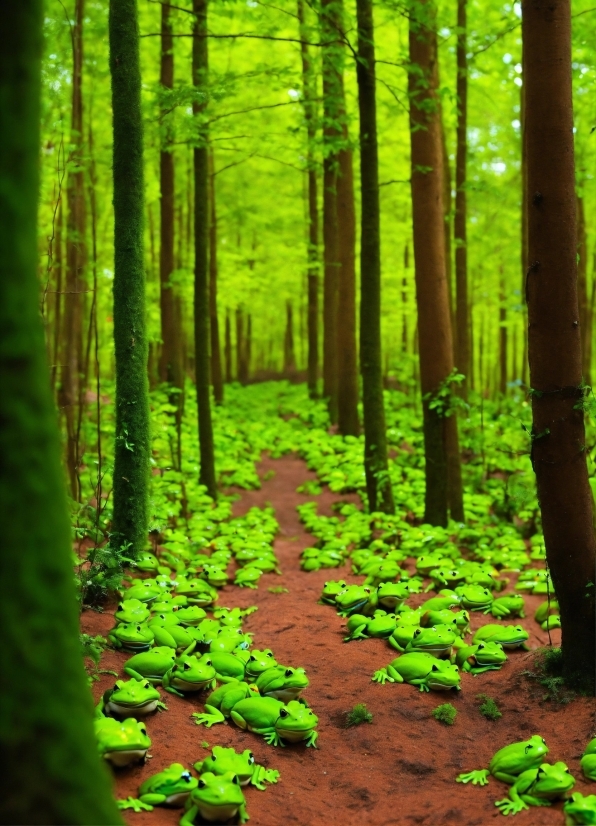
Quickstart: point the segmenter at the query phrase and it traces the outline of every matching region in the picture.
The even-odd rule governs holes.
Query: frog
[[[186,580],[180,579],[176,587],[176,595],[186,597],[189,604],[205,607],[213,604],[218,599],[217,591],[209,585],[206,581],[199,579]]]
[[[315,729],[319,719],[310,708],[299,701],[293,700],[286,704],[272,697],[248,696],[232,705],[228,704],[229,715],[238,727],[262,735],[268,744],[276,746],[283,746],[285,741],[293,743],[304,741],[307,747],[316,747],[318,734]],[[211,705],[208,699],[205,705],[206,713],[193,715],[198,725],[203,724],[208,726],[225,721],[226,713],[224,708],[219,709]],[[228,688],[233,684],[228,684]]]
[[[423,554],[418,557],[416,561],[416,572],[425,577],[429,575],[431,571],[448,565],[449,560],[445,558],[442,552],[437,551],[427,554]]]
[[[175,649],[163,646],[157,646],[147,651],[136,654],[125,662],[123,671],[129,676],[139,680],[146,680],[155,685],[161,684],[164,675],[174,664],[176,653]]]
[[[541,629],[544,631],[551,631],[556,629],[561,628],[561,616],[557,614],[553,614],[548,616],[545,621],[541,625]]]
[[[538,768],[549,751],[545,740],[539,735],[533,735],[529,739],[504,746],[496,752],[490,760],[488,769],[476,770],[458,775],[456,781],[461,783],[484,786],[488,784],[490,775],[501,781],[511,785],[519,775],[528,770]]]
[[[154,639],[154,633],[148,625],[139,623],[119,623],[108,633],[108,639],[113,647],[117,649],[122,649],[134,652],[147,651],[152,646]]]
[[[410,625],[406,625],[398,624],[388,639],[389,645],[398,651],[403,652],[405,651],[406,647],[412,639],[419,626],[414,624]]]
[[[241,786],[251,785],[260,790],[266,790],[265,783],[273,784],[278,782],[280,775],[279,771],[272,769],[268,769],[256,763],[253,753],[248,749],[239,754],[232,748],[228,748],[221,746],[213,746],[210,756],[201,761],[197,761],[194,765],[195,770],[200,774],[207,772],[220,775],[230,771],[237,775]]]
[[[459,649],[456,654],[454,659],[461,670],[475,675],[491,670],[499,670],[507,660],[507,656],[500,644],[493,642],[482,642],[475,645],[465,646]]]
[[[152,618],[149,622],[149,627],[153,633],[155,640],[159,646],[165,646],[175,648],[178,652],[182,652],[197,640],[194,627],[184,627],[173,621],[164,620],[163,617],[176,616],[173,614],[164,614]]]
[[[255,684],[261,696],[269,696],[286,703],[292,700],[297,700],[302,691],[309,686],[309,681],[304,669],[280,665],[276,665],[262,672],[258,677]]]
[[[209,709],[208,714],[198,713],[192,713],[197,725],[205,725],[208,729],[216,722],[221,722],[230,716],[232,708],[241,700],[259,695],[257,687],[242,680],[232,679],[216,688],[206,699],[204,707]],[[212,719],[214,715],[218,718]]]
[[[228,583],[229,578],[225,570],[220,566],[212,564],[204,564],[200,572],[199,577],[207,581],[209,585],[215,588],[222,588]]]
[[[234,818],[238,818],[240,824],[244,824],[249,819],[246,809],[246,804],[238,776],[231,772],[221,775],[216,775],[211,772],[205,772],[198,780],[197,788],[193,790],[187,800],[184,813],[179,822],[179,826],[194,826],[198,814],[204,821],[211,822],[225,823]]]
[[[350,616],[354,613],[360,613],[366,615],[373,613],[373,606],[371,600],[371,589],[367,587],[359,585],[350,585],[343,591],[338,594],[336,598],[336,604],[339,616],[344,617]]]
[[[431,570],[429,574],[431,582],[425,590],[427,592],[434,589],[445,588],[450,589],[463,581],[465,577],[464,573],[452,567],[445,566]]]
[[[239,628],[242,626],[244,618],[245,617],[250,615],[258,610],[258,606],[249,606],[248,608],[242,609],[235,607],[231,609],[223,607],[217,608],[213,611],[214,618],[219,621],[220,625],[223,627],[230,627]]]
[[[379,607],[390,612],[395,612],[400,609],[410,594],[410,590],[407,584],[395,582],[384,582],[378,585],[376,597]]]
[[[276,573],[281,575],[281,572],[278,566],[278,560],[271,552],[270,554],[262,555],[254,559],[247,562],[243,567],[245,568],[256,568],[263,573]]]
[[[461,604],[465,609],[473,611],[483,611],[491,606],[494,598],[490,589],[477,585],[460,585],[455,590],[456,594],[460,597]]]
[[[211,643],[218,635],[222,627],[218,620],[207,618],[200,622],[198,626],[194,627],[192,632],[198,644],[205,647],[207,650]]]
[[[576,792],[572,794],[570,799],[564,804],[563,811],[566,817],[566,826],[594,826],[596,823],[596,795],[584,795]]]
[[[441,625],[425,628],[419,628],[415,630],[411,640],[407,644],[405,648],[405,653],[416,652],[424,652],[432,655],[440,659],[451,657],[452,646],[456,638],[456,633],[447,626]]]
[[[458,666],[445,660],[440,660],[427,653],[419,652],[405,653],[394,660],[387,666],[373,673],[372,681],[383,684],[387,682],[408,683],[418,686],[421,692],[425,691],[436,690],[440,691],[454,689],[460,691],[461,678]]]
[[[384,639],[389,638],[396,628],[399,620],[395,614],[389,614],[381,610],[377,610],[371,619],[360,614],[352,614],[348,619],[346,626],[349,632],[348,636],[344,637],[344,641],[349,641],[357,639],[366,639],[370,637]]]
[[[463,637],[470,631],[470,616],[467,610],[463,610],[455,612],[448,609],[444,609],[439,611],[427,611],[420,617],[420,627],[429,627],[435,625],[446,625],[452,629],[457,635]]]
[[[559,604],[556,599],[543,601],[537,609],[534,615],[534,619],[541,625],[545,622],[549,615],[559,613]]]
[[[399,624],[405,626],[413,626],[418,627],[420,623],[423,614],[422,609],[413,609],[408,606],[403,606],[399,613]]]
[[[191,605],[183,608],[179,608],[175,613],[179,623],[183,626],[196,626],[207,616],[204,609],[197,605]]]
[[[324,583],[323,590],[319,602],[323,604],[335,605],[336,596],[347,587],[347,583],[343,580],[334,581],[332,580]]]
[[[110,717],[97,717],[94,722],[95,732],[99,754],[116,768],[124,767],[136,762],[145,762],[148,750],[151,745],[151,741],[147,734],[147,730],[144,723],[131,718],[120,721]]]
[[[125,599],[119,603],[114,615],[115,620],[118,624],[122,623],[127,624],[142,624],[150,617],[150,611],[145,603],[138,599]]]
[[[152,811],[155,806],[178,807],[184,806],[185,802],[192,791],[197,788],[198,782],[181,763],[173,763],[167,768],[151,776],[140,785],[138,798],[129,797],[125,800],[117,800],[119,810],[132,809],[136,812],[145,811]]]
[[[185,653],[178,656],[170,669],[164,676],[162,681],[163,689],[182,698],[186,693],[191,693],[214,687],[216,673],[208,654],[199,658],[191,654]]]
[[[588,744],[581,759],[580,766],[585,777],[591,780],[596,780],[596,738],[593,738]]]
[[[245,671],[245,676],[248,682],[255,682],[261,674],[271,668],[277,665],[275,658],[271,649],[265,649],[261,651],[253,648],[246,662]]]
[[[239,587],[246,587],[254,589],[257,589],[261,577],[263,572],[259,569],[254,567],[250,568],[245,567],[237,570],[236,575],[234,580],[234,584]]]
[[[550,806],[552,801],[564,797],[573,787],[576,781],[566,764],[560,761],[554,764],[542,763],[539,767],[526,770],[518,776],[509,790],[509,796],[494,803],[503,815],[516,814],[532,805],[533,806]]]
[[[376,571],[367,574],[367,575],[363,585],[376,587],[385,582],[391,582],[400,578],[401,572],[400,564],[392,560],[384,560],[382,564],[378,567]]]
[[[166,711],[167,707],[162,701],[159,692],[148,680],[131,679],[126,681],[118,680],[112,688],[105,691],[96,708],[96,717],[111,715],[121,719],[129,717],[143,717],[158,709]]]
[[[182,595],[175,595],[170,592],[165,592],[160,595],[158,599],[150,605],[151,611],[155,614],[164,613],[170,611],[174,611],[188,606],[188,601],[186,597]]]
[[[461,607],[461,601],[458,595],[451,589],[442,589],[436,597],[432,597],[425,601],[420,607],[422,613],[431,610],[440,610]]]
[[[141,581],[137,580],[129,588],[119,590],[121,597],[125,600],[137,599],[145,604],[149,604],[161,596],[162,590],[153,582],[149,580]]]
[[[506,585],[506,581],[497,579],[490,573],[488,571],[481,569],[477,569],[470,573],[467,573],[464,580],[466,585],[473,585],[487,588],[492,591],[499,591]]]
[[[486,608],[484,612],[486,614],[491,613],[494,618],[514,617],[517,616],[521,618],[525,618],[525,602],[523,596],[519,594],[513,594],[495,598],[491,605]]]
[[[246,659],[243,655],[249,654],[245,650],[241,649],[233,652],[210,652],[209,657],[216,672],[216,679],[224,683],[236,680],[245,680]]]
[[[521,648],[524,650],[530,650],[526,643],[529,637],[528,633],[521,625],[515,626],[511,625],[503,626],[496,624],[487,624],[478,629],[474,635],[473,642],[488,641],[497,642],[501,644],[505,650],[511,650],[517,648]]]
[[[151,572],[158,571],[160,565],[159,561],[155,555],[148,551],[140,553],[135,559],[130,562],[131,566],[142,572],[150,573]]]
[[[213,653],[218,652],[231,652],[238,648],[248,649],[252,643],[252,633],[245,633],[239,628],[225,627],[227,628],[220,628],[209,644],[209,651]]]

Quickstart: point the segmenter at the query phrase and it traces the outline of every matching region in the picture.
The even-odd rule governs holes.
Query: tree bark
[[[503,271],[501,266],[500,278],[499,303],[499,393],[503,398],[506,394],[507,390],[508,370],[508,338],[507,321],[506,298]]]
[[[467,197],[466,190],[467,168],[467,135],[468,83],[467,46],[467,0],[458,0],[457,11],[458,36],[457,41],[457,97],[458,101],[457,126],[455,215],[454,220],[456,300],[455,325],[456,342],[455,353],[455,363],[459,371],[466,377],[461,387],[462,394],[466,399],[470,382],[469,375],[471,370],[470,325],[468,297],[467,256]]]
[[[402,328],[401,349],[402,353],[408,353],[408,335],[407,312],[407,278],[405,273],[402,280],[402,290],[401,294],[402,302]],[[409,268],[409,248],[407,243],[404,249],[404,272],[406,272]]]
[[[52,395],[55,395],[56,381],[60,371],[62,336],[62,302],[63,280],[63,221],[62,198],[56,216],[53,271],[55,272],[55,286],[53,338],[51,358],[51,381]]]
[[[527,205],[528,201],[527,192],[527,144],[525,136],[526,126],[526,88],[525,65],[525,49],[522,39],[522,55],[521,59],[522,69],[522,85],[520,91],[521,154],[521,172],[522,194],[521,217],[521,262],[522,266],[521,295],[525,296],[526,284],[526,270],[528,259],[528,216]],[[523,313],[523,338],[521,378],[524,386],[528,386],[528,318],[526,309]]]
[[[296,364],[294,343],[293,320],[293,310],[291,301],[286,301],[286,327],[284,339],[284,374],[295,372],[296,368]]]
[[[360,122],[361,218],[361,278],[360,341],[365,445],[364,460],[369,510],[394,513],[394,503],[388,466],[382,376],[381,331],[381,266],[380,243],[380,205],[379,201],[374,30],[372,0],[357,0],[358,51],[356,63]]]
[[[243,379],[242,377],[243,384],[247,384],[250,376],[251,361],[252,353],[252,317],[249,313],[247,317],[245,345],[243,356]]]
[[[442,200],[442,152],[440,128],[440,110],[437,95],[438,60],[436,34],[436,11],[434,5],[427,0],[411,8],[409,40],[410,62],[415,69],[409,72],[411,156],[412,172],[411,180],[415,266],[418,312],[420,377],[423,400],[423,419],[426,465],[425,522],[437,525],[447,525],[448,503],[447,423],[451,418],[433,404],[436,395],[453,370],[453,348],[445,264],[444,219]]]
[[[587,279],[587,245],[584,200],[582,196],[577,196],[577,278],[579,318],[581,334],[582,354],[582,371],[585,383],[590,384],[590,355],[588,347],[589,322],[590,310]]]
[[[231,329],[231,323],[229,310],[226,310],[225,323],[225,366],[226,382],[229,383],[233,381],[232,366],[232,352]]]
[[[193,28],[192,69],[193,83],[203,96],[203,101],[193,103],[193,110],[198,126],[198,142],[194,149],[194,231],[195,253],[194,312],[195,351],[195,367],[199,428],[200,467],[199,482],[206,487],[210,496],[215,499],[217,495],[212,421],[211,417],[209,291],[208,241],[209,233],[208,130],[206,114],[208,78],[207,0],[193,0],[194,23]]]
[[[210,204],[209,267],[209,300],[210,322],[211,366],[211,379],[213,387],[215,404],[222,405],[224,396],[218,315],[217,292],[217,279],[218,275],[217,256],[217,219],[214,164],[213,151],[211,150],[209,159],[210,163],[210,172],[209,176],[210,188]]]
[[[236,310],[236,376],[238,381],[242,383],[243,372],[244,348],[244,335],[243,314],[242,309],[239,305]]]
[[[563,675],[567,682],[593,693],[596,664],[596,624],[595,597],[596,544],[593,525],[592,496],[587,474],[583,406],[581,335],[577,294],[577,243],[571,67],[571,17],[569,0],[522,0],[522,34],[524,45],[524,80],[526,87],[525,128],[527,167],[528,255],[526,285],[529,325],[529,357],[533,419],[531,459],[536,475],[548,563],[560,608],[562,632]]]
[[[143,167],[143,128],[141,108],[141,79],[139,57],[139,36],[136,0],[110,0],[109,15],[110,67],[112,81],[113,140],[114,232],[115,263],[113,288],[114,306],[113,312],[116,372],[116,414],[112,545],[118,548],[130,542],[126,555],[134,557],[146,549],[148,526],[148,494],[150,447],[148,385],[147,374],[148,347],[145,323],[145,264],[143,252],[144,196]]]

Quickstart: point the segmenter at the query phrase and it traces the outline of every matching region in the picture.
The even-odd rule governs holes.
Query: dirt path
[[[372,672],[393,659],[391,648],[380,639],[343,644],[342,622],[331,607],[317,604],[323,582],[331,577],[359,581],[345,570],[304,573],[299,569],[299,552],[313,541],[298,521],[295,505],[313,498],[295,493],[297,485],[314,476],[297,457],[264,460],[259,467],[260,475],[276,472],[258,491],[242,491],[234,513],[242,514],[251,506],[272,503],[281,530],[274,546],[284,575],[263,575],[258,591],[227,586],[219,598],[220,605],[260,606],[246,621],[257,649],[271,647],[279,663],[305,667],[311,682],[305,695],[319,719],[319,750],[295,746],[274,749],[257,736],[241,731],[232,725],[218,725],[209,730],[194,725],[188,715],[201,707],[203,698],[184,700],[168,695],[169,712],[152,717],[147,724],[153,743],[151,764],[117,774],[117,796],[134,795],[141,780],[177,760],[189,766],[205,754],[201,742],[252,749],[258,762],[281,771],[281,782],[262,792],[250,788],[247,793],[248,812],[254,826],[345,824],[448,826],[477,826],[501,820],[492,802],[505,795],[505,786],[492,780],[487,788],[469,788],[453,782],[457,772],[486,766],[496,748],[535,733],[543,735],[551,749],[549,760],[565,760],[578,780],[576,789],[586,794],[596,791],[596,787],[580,779],[579,759],[594,726],[594,701],[579,699],[569,705],[539,704],[531,697],[532,685],[520,672],[530,665],[527,656],[514,651],[503,670],[474,677],[464,674],[460,694],[423,693],[410,686],[372,684]],[[153,813],[125,813],[128,824],[138,826],[177,824],[180,810],[156,809]],[[532,809],[515,817],[516,826],[537,826],[563,823],[560,805],[552,809]],[[475,695],[483,691],[494,698],[503,712],[502,720],[490,723],[479,714]],[[344,728],[345,713],[360,701],[375,715],[372,723],[349,729]],[[452,702],[459,711],[454,727],[442,726],[429,715],[442,702]],[[107,633],[113,622],[109,615],[84,614],[84,631]],[[528,598],[528,617],[525,621],[534,647],[545,640],[531,617],[541,598]],[[336,497],[326,489],[318,498],[321,512],[329,514]],[[101,666],[119,668],[126,656],[109,651]],[[114,680],[105,676],[95,688],[96,696]],[[473,629],[493,618],[473,614]],[[289,593],[273,594],[266,589],[281,584]]]

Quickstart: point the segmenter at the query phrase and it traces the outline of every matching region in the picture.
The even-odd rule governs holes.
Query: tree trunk
[[[56,217],[53,269],[55,276],[54,318],[52,351],[51,356],[51,381],[52,395],[55,394],[56,383],[60,370],[61,359],[62,305],[63,275],[63,215],[61,198]]]
[[[522,40],[522,55],[521,59],[522,69],[522,85],[520,91],[521,154],[521,172],[522,194],[521,217],[521,262],[522,266],[521,295],[525,297],[527,275],[526,270],[528,259],[528,212],[527,208],[528,200],[527,177],[527,144],[525,136],[526,126],[526,88],[525,65],[525,48]],[[527,308],[523,313],[523,338],[521,378],[524,386],[528,386],[528,325]]]
[[[455,322],[453,300],[452,269],[452,247],[451,243],[452,205],[452,189],[451,170],[448,153],[443,119],[442,106],[440,112],[440,126],[442,157],[443,202],[444,222],[445,264],[448,298],[449,303],[450,319],[452,330]],[[455,338],[453,341],[455,359]]]
[[[412,172],[411,180],[415,268],[418,310],[420,377],[423,400],[423,419],[426,465],[425,522],[436,525],[447,525],[448,495],[447,423],[450,417],[432,403],[453,370],[453,350],[445,264],[444,219],[442,200],[442,155],[439,102],[436,94],[438,70],[437,64],[436,13],[434,6],[428,0],[411,9],[409,41],[411,65],[417,68],[409,72],[411,156]]]
[[[252,350],[252,315],[248,313],[247,318],[245,345],[243,356],[243,368],[242,383],[247,385],[250,374]]]
[[[457,91],[458,107],[457,120],[456,185],[454,227],[456,290],[455,332],[456,336],[455,363],[459,371],[466,377],[460,388],[465,399],[470,385],[469,376],[471,369],[470,326],[468,296],[467,269],[467,200],[466,189],[467,167],[467,117],[468,77],[467,54],[467,17],[466,0],[458,0],[457,11],[458,36],[457,41]]]
[[[194,25],[193,30],[192,68],[193,84],[202,96],[201,102],[193,102],[193,110],[198,126],[199,138],[194,150],[194,231],[195,253],[194,305],[195,367],[199,432],[200,466],[199,482],[206,487],[209,495],[215,499],[217,495],[210,393],[210,364],[209,277],[208,252],[209,230],[208,130],[206,112],[206,99],[208,80],[207,0],[193,0]]]
[[[296,363],[294,345],[293,318],[293,310],[291,301],[286,301],[286,327],[284,341],[284,374],[295,372],[296,368]]]
[[[147,373],[148,348],[145,323],[145,264],[143,252],[144,194],[143,169],[143,128],[141,108],[141,80],[139,58],[139,36],[136,0],[110,0],[109,15],[110,67],[112,81],[113,139],[114,233],[115,260],[113,288],[114,306],[113,310],[116,374],[116,401],[115,456],[113,491],[113,524],[111,543],[115,548],[130,543],[125,555],[135,557],[146,548],[148,525],[148,494],[150,447],[148,386]]]
[[[582,196],[576,196],[577,210],[577,279],[578,303],[582,350],[582,372],[585,382],[590,384],[588,377],[590,372],[590,361],[588,349],[588,326],[590,313],[587,278],[587,245],[584,200]]]
[[[337,211],[339,249],[337,348],[337,358],[338,380],[337,384],[338,414],[337,420],[339,433],[345,435],[358,436],[360,431],[358,415],[358,376],[356,330],[356,283],[355,260],[356,224],[354,197],[352,149],[343,147],[338,156],[339,170],[336,189],[337,193],[336,207]],[[349,142],[347,127],[344,125],[344,142]]]
[[[402,330],[401,349],[402,353],[408,353],[408,335],[407,312],[407,278],[404,273],[402,280],[402,291],[401,295],[402,301]],[[409,268],[409,248],[407,243],[404,249],[404,270],[406,273]]]
[[[3,612],[3,654],[6,663],[18,663],[29,678],[18,686],[7,681],[3,689],[0,736],[3,747],[3,773],[0,819],[5,824],[119,824],[123,823],[111,794],[109,777],[98,757],[93,728],[93,709],[79,650],[77,604],[73,581],[71,534],[59,450],[59,437],[50,387],[43,329],[39,313],[39,286],[37,276],[37,211],[39,180],[41,70],[43,3],[39,0],[7,0],[0,11],[0,177],[2,184],[0,203],[0,416],[0,516],[3,526],[2,551],[0,566],[0,602]]]
[[[505,288],[502,268],[501,266],[500,281],[499,310],[499,393],[503,398],[506,394],[507,390],[508,370],[508,338],[507,321],[506,298]]]
[[[361,216],[361,282],[360,339],[365,445],[364,460],[369,507],[369,512],[380,511],[391,514],[395,511],[388,467],[385,420],[382,382],[380,212],[379,196],[374,33],[372,0],[357,0],[358,51],[357,62],[357,74],[360,123]]]
[[[243,313],[240,305],[236,310],[236,376],[238,381],[242,382],[243,369],[244,337]]]
[[[576,250],[577,246],[571,67],[571,20],[569,0],[522,0],[522,35],[524,43],[524,81],[526,85],[525,135],[527,154],[528,259],[526,293],[528,302],[529,356],[533,419],[531,459],[536,475],[548,563],[560,608],[562,631],[563,674],[567,681],[593,693],[596,664],[596,617],[594,591],[596,547],[592,517],[592,497],[586,463],[582,376],[581,331],[578,315]]]
[[[304,96],[304,114],[307,132],[308,213],[308,264],[307,287],[307,319],[308,339],[307,378],[309,397],[315,400],[318,396],[319,348],[319,258],[318,247],[319,223],[317,193],[317,174],[314,155],[316,135],[316,81],[309,54],[307,42],[309,32],[305,22],[303,0],[297,0],[297,11],[301,41],[302,72]]]
[[[232,364],[232,352],[231,329],[231,323],[229,310],[226,310],[225,323],[225,364],[226,382],[229,383],[233,381]]]
[[[213,386],[215,404],[222,405],[224,396],[219,329],[217,297],[217,278],[218,274],[217,257],[217,221],[214,162],[212,149],[209,156],[210,167],[209,179],[210,187],[209,260],[209,300],[210,322],[211,366],[211,379]]]

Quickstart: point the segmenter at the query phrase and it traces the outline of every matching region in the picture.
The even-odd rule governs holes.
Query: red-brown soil
[[[585,794],[596,792],[596,787],[583,779],[578,763],[586,743],[594,734],[594,700],[579,698],[567,705],[540,701],[543,691],[521,673],[532,666],[532,654],[514,651],[503,669],[474,677],[464,673],[461,693],[420,693],[414,686],[371,683],[371,673],[393,659],[393,650],[382,640],[343,643],[342,622],[332,607],[317,603],[324,580],[334,578],[360,581],[344,569],[306,573],[299,569],[299,552],[313,541],[298,521],[295,504],[314,498],[295,493],[296,487],[313,476],[296,456],[277,460],[265,459],[259,469],[261,476],[274,470],[274,477],[264,482],[261,491],[242,491],[234,512],[239,515],[254,505],[273,504],[281,530],[274,546],[284,575],[263,575],[258,591],[227,586],[221,593],[219,604],[260,607],[245,623],[259,649],[270,647],[280,663],[305,667],[311,681],[305,695],[319,718],[319,750],[295,746],[274,749],[256,735],[240,731],[233,725],[218,725],[209,730],[195,726],[189,714],[202,708],[203,699],[182,699],[163,693],[170,710],[148,719],[152,758],[146,766],[123,770],[116,774],[117,797],[135,796],[140,781],[177,760],[189,767],[206,753],[201,742],[252,749],[258,762],[281,771],[281,781],[263,792],[250,787],[246,794],[251,824],[267,826],[282,824],[350,824],[446,826],[479,826],[502,821],[493,801],[504,797],[508,788],[494,779],[485,788],[455,784],[455,776],[461,771],[486,767],[495,749],[538,732],[550,747],[549,761],[565,760],[578,782],[575,788]],[[158,808],[150,813],[123,813],[130,826],[163,826],[177,824],[181,811]],[[550,809],[535,807],[514,817],[516,826],[563,824],[561,803]],[[528,597],[526,625],[532,648],[547,643],[532,615],[542,597]],[[345,729],[345,713],[362,701],[374,715],[373,723]],[[114,623],[110,614],[84,613],[83,629],[89,633],[107,633]],[[504,716],[492,723],[479,714],[476,696],[482,691],[495,699]],[[430,711],[443,702],[452,702],[459,712],[452,727],[436,722]],[[102,657],[102,668],[120,669],[127,656],[110,650]],[[318,498],[321,513],[331,514],[330,505],[340,498],[326,489]],[[104,676],[94,687],[95,698],[113,683],[114,677]],[[493,618],[476,613],[472,614],[473,629]],[[267,589],[280,584],[290,592],[272,595]]]

